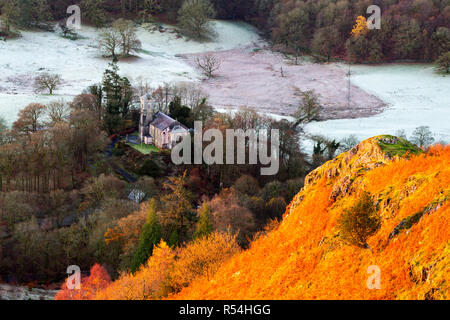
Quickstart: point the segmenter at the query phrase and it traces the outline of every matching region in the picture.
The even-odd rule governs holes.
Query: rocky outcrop
[[[234,257],[227,263],[209,280],[198,280],[175,297],[179,299],[450,299],[449,271],[450,259],[450,146],[436,146],[424,152],[402,139],[391,136],[379,136],[364,141],[349,151],[326,163],[309,174],[304,186],[289,205],[279,227],[252,243],[249,249]],[[339,221],[345,211],[356,204],[364,192],[369,193],[376,203],[376,211],[380,218],[380,228],[366,240],[372,250],[350,245],[341,239]],[[374,290],[368,287],[368,268],[374,266],[381,272],[381,288]]]

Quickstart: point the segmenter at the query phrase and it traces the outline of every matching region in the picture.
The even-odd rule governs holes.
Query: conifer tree
[[[119,68],[117,64],[117,59],[114,59],[112,63],[110,63],[109,68],[105,72],[103,78],[103,90],[105,97],[105,125],[107,130],[112,133],[116,130],[120,121],[121,117],[125,118],[128,114],[132,98],[132,90],[130,81],[125,77],[121,77],[118,73]]]
[[[157,207],[156,200],[152,199],[150,202],[148,217],[140,235],[138,248],[131,263],[131,271],[136,272],[142,264],[144,264],[152,254],[154,246],[160,242],[162,234],[162,230],[156,213]]]
[[[213,227],[211,219],[211,210],[209,205],[205,202],[200,209],[199,220],[197,224],[196,229],[194,233],[194,239],[199,238],[201,238],[207,236],[213,231]]]

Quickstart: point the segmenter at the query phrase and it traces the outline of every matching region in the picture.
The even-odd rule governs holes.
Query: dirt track
[[[351,86],[351,97],[350,108],[348,108],[348,79],[346,71],[332,64],[317,64],[301,61],[299,65],[295,65],[280,54],[264,49],[255,52],[251,47],[244,49],[238,49],[211,53],[221,59],[221,66],[213,79],[205,79],[202,84],[203,90],[209,95],[211,104],[216,107],[227,109],[235,109],[239,107],[249,107],[263,113],[272,113],[282,115],[292,115],[297,109],[300,100],[296,88],[303,90],[313,90],[320,95],[320,99],[325,108],[322,116],[323,120],[334,119],[357,118],[371,116],[381,112],[386,105],[380,99],[367,93],[354,85]],[[195,61],[197,54],[181,55],[190,65],[197,67]],[[283,77],[280,71],[283,70]]]

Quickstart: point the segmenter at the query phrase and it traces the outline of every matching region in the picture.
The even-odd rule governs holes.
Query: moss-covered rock
[[[423,151],[418,147],[405,139],[389,135],[384,135],[379,137],[378,138],[378,144],[383,151],[387,153],[390,157],[403,156],[408,154],[412,154],[417,155]]]

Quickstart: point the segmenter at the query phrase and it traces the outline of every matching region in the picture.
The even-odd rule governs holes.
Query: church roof
[[[161,112],[159,112],[155,114],[154,119],[151,123],[151,125],[152,125],[160,130],[164,130],[168,128],[171,129],[175,128],[180,127],[186,130],[188,129],[180,123],[169,116]]]

